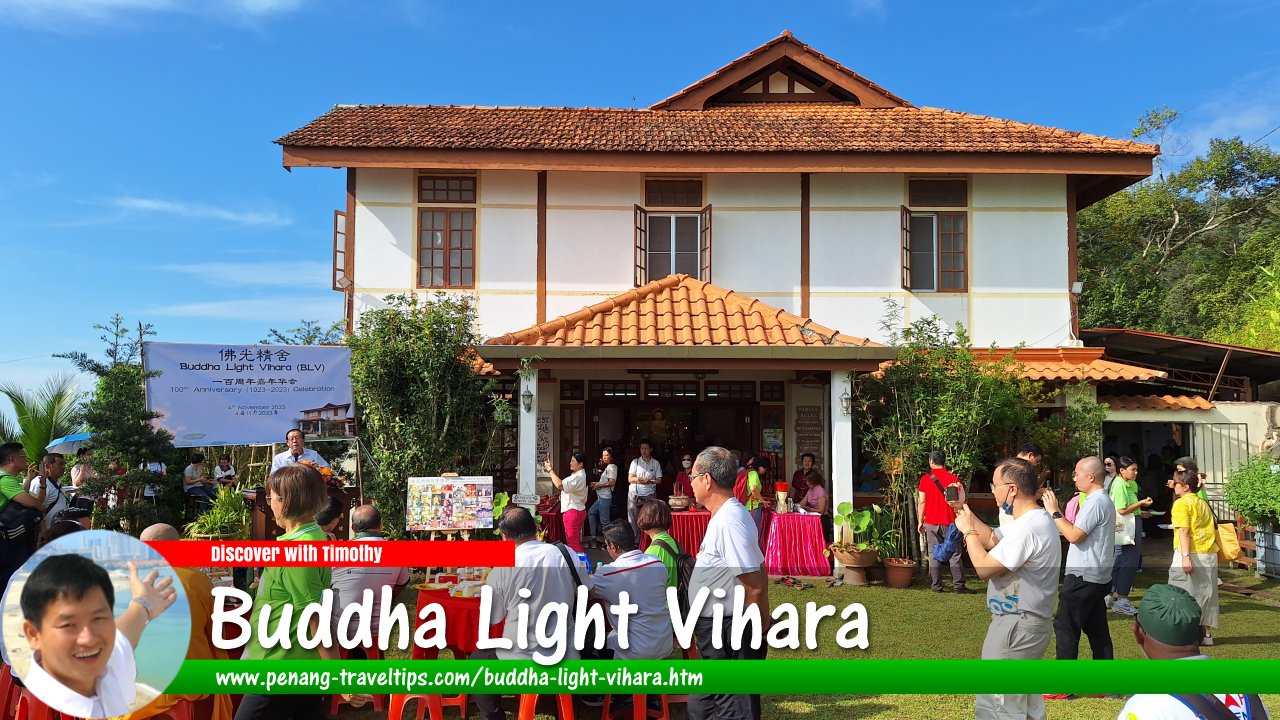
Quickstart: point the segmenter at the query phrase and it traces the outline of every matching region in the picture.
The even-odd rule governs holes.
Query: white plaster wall
[[[829,208],[887,208],[896,210],[906,202],[904,176],[899,173],[852,173],[848,174],[816,173],[810,176],[810,203],[812,209]]]
[[[533,171],[520,171],[486,170],[479,174],[479,193],[478,198],[481,204],[526,205],[531,208],[536,208],[537,196],[537,173]]]
[[[1006,212],[974,210],[970,215],[971,223],[970,291],[1011,293],[1030,292],[1065,292],[1069,290],[1068,275],[1067,216],[1065,212],[1047,211]]]
[[[634,287],[634,213],[632,209],[588,209],[558,210],[549,208],[547,212],[547,288],[549,294],[558,291],[606,291],[613,295]],[[532,275],[536,269],[531,266],[529,270]]]
[[[800,175],[796,173],[716,173],[707,175],[705,190],[708,204],[730,208],[790,208],[798,210],[800,203]]]
[[[966,294],[912,293],[907,296],[902,319],[904,324],[909,324],[917,320],[931,316],[938,316],[947,327],[954,330],[958,322],[962,323],[972,334],[976,321],[970,318],[969,314],[971,299]]]
[[[799,211],[722,211],[715,208],[713,219],[712,281],[717,285],[759,298],[764,302],[789,310],[797,310],[800,285]]]
[[[414,211],[411,207],[371,206],[358,203],[356,207],[355,230],[355,255],[354,282],[358,288],[395,289],[408,289],[414,286],[415,250],[415,230]]]
[[[1061,175],[1015,174],[999,175],[980,174],[971,176],[971,207],[1021,207],[1058,208],[1066,211],[1066,178]]]
[[[600,206],[611,206],[631,211],[634,205],[644,203],[644,175],[639,173],[573,172],[548,172],[547,205]]]
[[[1106,422],[1179,423],[1244,423],[1248,429],[1248,448],[1242,447],[1246,454],[1251,454],[1259,449],[1268,428],[1267,409],[1278,404],[1267,402],[1215,402],[1212,410],[1111,410],[1106,417]]]
[[[536,209],[491,208],[482,206],[479,211],[476,239],[478,254],[476,272],[476,289],[526,289],[532,291],[536,289],[537,231]]]
[[[887,343],[890,339],[880,330],[880,323],[885,315],[885,306],[883,297],[836,297],[812,295],[810,301],[810,316],[815,322],[848,335],[870,339],[874,342]],[[904,294],[900,292],[883,296],[894,298],[901,304]]]
[[[810,287],[812,293],[847,292],[900,292],[901,241],[900,236],[900,211],[812,211],[810,217]]]
[[[981,296],[973,298],[971,334],[974,346],[984,346],[993,343],[1006,347],[1024,343],[1031,347],[1059,347],[1070,343],[1071,319],[1069,298],[1065,294],[1060,297]]]
[[[356,197],[359,202],[381,202],[410,203],[414,201],[415,183],[415,171],[403,169],[356,168]]]
[[[481,335],[487,338],[525,329],[536,323],[536,296],[532,290],[527,293],[499,294],[482,292],[477,294],[479,319],[478,330]]]

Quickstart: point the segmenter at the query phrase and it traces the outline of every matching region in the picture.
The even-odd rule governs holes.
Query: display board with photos
[[[489,476],[446,476],[442,477],[413,477],[407,481],[406,529],[410,531],[464,531],[493,528],[493,478]]]

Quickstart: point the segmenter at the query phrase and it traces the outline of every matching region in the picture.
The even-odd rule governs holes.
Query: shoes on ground
[[[1200,645],[1205,647],[1214,645],[1214,641],[1212,636],[1207,633],[1201,641],[1200,640]]]
[[[1112,594],[1108,594],[1104,600],[1105,605],[1108,610],[1112,610],[1114,605],[1116,602],[1116,596]]]
[[[964,585],[956,585],[953,587],[953,591],[958,594],[972,594],[975,592]]]
[[[940,593],[945,591],[944,587],[940,585],[936,585],[931,587],[931,591]]]
[[[1111,610],[1118,614],[1132,617],[1138,615],[1138,610],[1128,598],[1121,598],[1117,599],[1112,606]]]

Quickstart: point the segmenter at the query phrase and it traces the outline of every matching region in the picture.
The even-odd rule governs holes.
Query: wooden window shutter
[[[647,234],[648,214],[646,210],[638,205],[634,205],[634,237],[635,249],[634,285],[638,287],[648,282],[647,271],[647,257],[648,251]]]
[[[712,278],[711,272],[712,258],[712,206],[709,204],[700,211],[700,274],[699,279],[705,282],[711,282]]]
[[[905,206],[901,206],[900,212],[901,250],[901,289],[911,291],[911,211]]]
[[[352,254],[347,229],[348,215],[343,211],[334,210],[333,233],[332,290],[345,291],[351,284],[351,258]]]

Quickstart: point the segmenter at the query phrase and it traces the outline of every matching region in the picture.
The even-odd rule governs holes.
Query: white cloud
[[[1180,134],[1187,147],[1181,159],[1188,160],[1206,152],[1211,139],[1221,139],[1239,136],[1245,143],[1252,143],[1280,124],[1280,108],[1274,100],[1280,93],[1280,67],[1251,72],[1236,79],[1211,98],[1184,112]],[[1280,147],[1280,130],[1265,138],[1260,144],[1274,148]]]
[[[214,17],[236,22],[249,22],[294,11],[301,6],[301,0],[231,0],[223,2],[200,2],[196,0],[0,0],[0,21],[32,28],[65,32],[70,26],[89,25],[109,25],[120,22],[127,22],[146,15],[181,14]]]
[[[864,17],[882,18],[888,13],[883,0],[850,0],[850,7],[852,14],[856,17]]]
[[[126,215],[133,214],[163,214],[191,220],[210,220],[248,226],[268,226],[276,227],[291,225],[293,220],[274,211],[264,210],[234,210],[206,204],[133,196],[121,196],[111,200],[108,204]]]
[[[330,281],[331,267],[326,263],[314,261],[282,261],[273,260],[260,262],[224,262],[164,265],[157,269],[166,272],[189,274],[216,286],[259,287],[288,287],[312,289],[323,286]]]
[[[164,316],[259,321],[281,324],[296,322],[296,318],[321,318],[340,317],[342,312],[340,297],[334,292],[334,298],[327,300],[315,296],[297,297],[269,297],[188,303],[147,309],[144,314]]]

